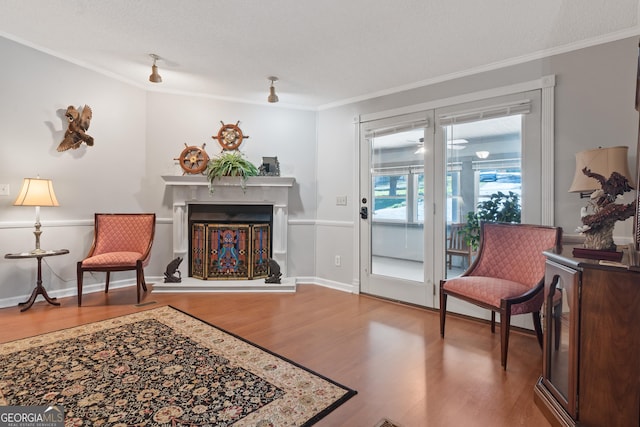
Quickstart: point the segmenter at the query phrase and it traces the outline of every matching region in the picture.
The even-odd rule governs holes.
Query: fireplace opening
[[[188,211],[189,260],[188,265],[189,276],[205,280],[235,280],[268,277],[268,260],[272,254],[273,205],[189,204]]]

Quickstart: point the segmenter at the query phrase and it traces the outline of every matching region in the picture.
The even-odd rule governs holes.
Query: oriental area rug
[[[258,346],[169,306],[149,310],[7,343],[0,345],[0,406],[63,406],[66,426],[256,426],[310,426],[353,396],[356,392]]]

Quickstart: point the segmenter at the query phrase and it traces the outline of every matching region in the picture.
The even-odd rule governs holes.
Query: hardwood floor
[[[506,373],[500,366],[500,334],[491,335],[488,325],[450,315],[447,319],[446,339],[440,339],[438,312],[398,304],[366,296],[350,294],[313,285],[300,285],[295,294],[245,293],[212,294],[172,294],[146,293],[141,307],[135,307],[135,288],[115,289],[106,294],[100,292],[83,296],[83,306],[78,309],[75,297],[62,299],[60,308],[41,301],[22,314],[17,307],[0,309],[0,343],[12,340],[168,304],[258,344],[355,390],[359,393],[320,421],[317,426],[372,427],[384,417],[405,427],[424,426],[523,426],[538,427],[550,425],[533,402],[533,388],[541,370],[542,354],[534,336],[513,331],[510,338],[509,363]]]

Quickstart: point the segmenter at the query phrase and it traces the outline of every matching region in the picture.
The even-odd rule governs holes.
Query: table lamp
[[[34,235],[36,239],[36,248],[31,253],[35,254],[47,252],[40,248],[40,236],[42,232],[40,229],[41,225],[40,220],[40,206],[59,206],[58,202],[53,189],[52,181],[48,179],[42,179],[38,178],[25,178],[22,187],[18,196],[14,203],[14,206],[35,206],[36,212],[36,218]]]
[[[617,146],[615,147],[599,148],[576,153],[576,164],[575,175],[572,183],[569,192],[573,192],[580,193],[580,198],[588,198],[593,191],[601,188],[600,183],[595,179],[587,176],[581,171],[586,167],[594,173],[602,175],[607,180],[613,172],[617,172],[626,177],[633,189],[635,187],[633,179],[628,167],[627,155],[628,147],[624,146]]]

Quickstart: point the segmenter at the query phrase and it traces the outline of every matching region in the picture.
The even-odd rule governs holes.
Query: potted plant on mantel
[[[240,151],[236,150],[230,151],[226,150],[218,155],[211,158],[208,163],[206,169],[206,175],[209,181],[209,189],[212,194],[214,191],[214,180],[224,177],[233,177],[235,176],[240,177],[243,192],[246,188],[246,181],[249,176],[258,176],[258,168],[247,159],[244,156]]]

